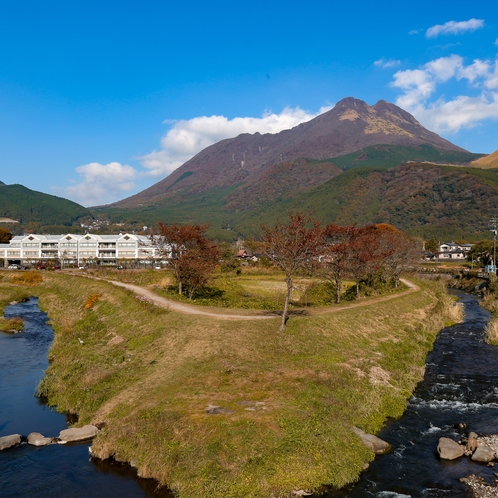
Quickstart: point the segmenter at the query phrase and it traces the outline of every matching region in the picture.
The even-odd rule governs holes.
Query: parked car
[[[8,266],[8,269],[14,270],[18,270],[19,268],[19,266],[15,264],[12,264]]]

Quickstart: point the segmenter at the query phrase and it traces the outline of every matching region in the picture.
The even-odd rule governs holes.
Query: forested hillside
[[[45,226],[71,226],[79,217],[91,216],[90,211],[82,206],[72,201],[55,196],[31,190],[21,185],[10,185],[0,184],[0,216],[4,216],[15,220],[24,225],[33,223],[40,227]]]

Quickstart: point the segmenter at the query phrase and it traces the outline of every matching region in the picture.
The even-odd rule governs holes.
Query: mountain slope
[[[438,150],[459,153],[468,152],[426,129],[407,112],[392,104],[380,100],[373,107],[355,98],[347,98],[342,100],[332,109],[308,122],[276,134],[243,134],[231,139],[223,140],[203,150],[163,180],[136,195],[113,204],[110,206],[127,208],[140,205],[169,204],[180,202],[203,191],[227,188],[237,184],[257,184],[268,170],[282,163],[292,163],[301,158],[320,160],[329,160],[335,157],[355,152],[370,146],[382,144],[409,147],[429,145]],[[337,170],[330,169],[329,179],[337,174]],[[302,182],[300,174],[295,179],[298,185]]]
[[[325,223],[334,222],[340,224],[358,223],[359,225],[384,222],[389,223],[412,234],[427,238],[434,236],[439,239],[445,237],[471,240],[486,237],[488,220],[498,211],[498,170],[487,170],[412,163],[390,168],[358,168],[349,170],[325,183],[288,200],[277,200],[251,212],[233,216],[231,223],[245,234],[256,236],[260,222],[271,223],[277,217],[283,219],[288,210],[300,210],[304,212],[311,212]]]
[[[91,216],[90,211],[82,206],[72,201],[55,196],[31,190],[19,184],[9,185],[2,184],[0,187],[0,215],[5,216],[23,223],[35,222],[44,225],[64,225],[69,226],[77,219],[84,216]]]
[[[488,169],[493,168],[498,168],[498,150],[491,154],[477,159],[470,164],[470,166],[478,168]]]

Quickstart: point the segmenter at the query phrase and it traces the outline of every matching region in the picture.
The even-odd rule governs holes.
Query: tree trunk
[[[399,288],[400,283],[399,276],[400,275],[395,274],[394,279],[395,277],[395,287],[396,289]]]
[[[336,303],[340,303],[341,299],[341,280],[339,277],[335,279],[336,285],[336,297],[335,301]]]
[[[179,294],[182,295],[182,281],[180,280],[178,280],[178,286],[179,284],[178,290],[179,288]]]
[[[359,281],[357,278],[356,283],[356,298],[358,299],[360,294],[360,290]]]
[[[290,277],[286,277],[287,290],[283,312],[280,326],[279,331],[280,332],[284,331],[285,328],[288,315],[288,309],[293,287],[292,279]]]

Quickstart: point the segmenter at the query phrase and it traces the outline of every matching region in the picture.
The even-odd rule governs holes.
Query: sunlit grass
[[[365,449],[350,428],[355,425],[369,432],[377,432],[389,417],[401,416],[411,391],[422,376],[425,359],[437,332],[449,318],[453,302],[437,284],[423,283],[421,291],[373,306],[314,316],[293,316],[284,333],[278,333],[279,318],[260,321],[241,321],[183,314],[142,304],[132,293],[104,282],[48,273],[42,285],[35,289],[57,332],[50,354],[51,363],[39,391],[61,410],[78,413],[82,423],[106,421],[107,427],[94,442],[94,453],[103,458],[114,455],[121,460],[136,462],[141,476],[154,477],[184,498],[285,497],[294,489],[317,490],[323,483],[339,487],[354,479],[374,454]],[[224,410],[217,414],[206,413],[207,406],[219,406]],[[85,307],[88,296],[100,295],[90,308]]]

